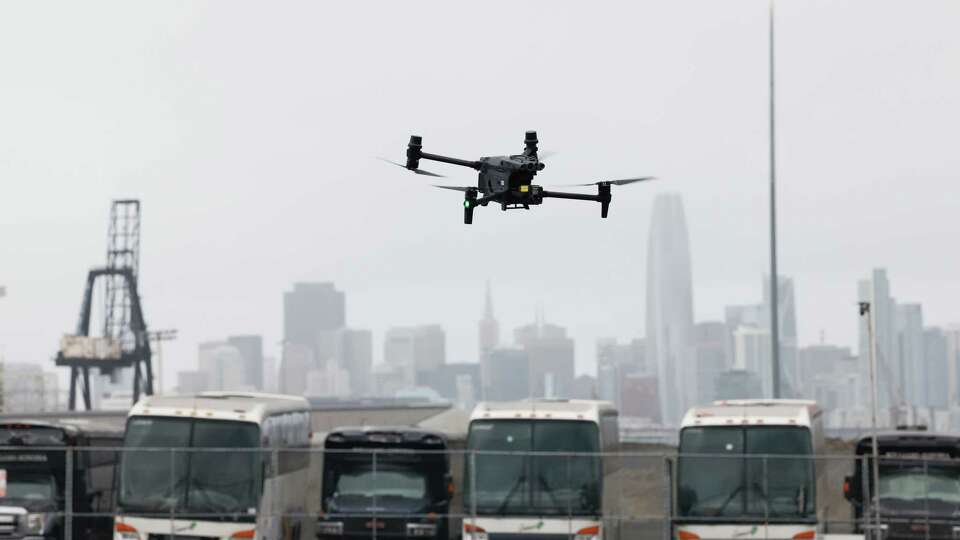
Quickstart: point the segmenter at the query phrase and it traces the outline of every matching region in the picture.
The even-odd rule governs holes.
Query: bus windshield
[[[150,417],[137,417],[129,421],[125,437],[121,469],[121,485],[118,506],[126,511],[159,512],[175,511],[179,513],[209,514],[212,519],[225,514],[255,514],[260,490],[260,454],[255,451],[225,451],[221,449],[259,448],[259,427],[255,424],[246,422]]]
[[[446,500],[446,457],[440,453],[421,455],[404,452],[385,452],[376,454],[364,452],[342,452],[334,450],[328,452],[324,459],[323,504],[325,510],[333,512],[359,508],[369,508],[374,497],[378,506],[389,511],[423,506]]]
[[[916,501],[935,500],[954,505],[960,504],[960,467],[948,464],[939,464],[928,462],[925,467],[918,466],[914,463],[907,466],[899,462],[886,464],[881,458],[879,476],[879,497],[887,504],[902,501],[912,502]]]
[[[686,517],[713,520],[720,519],[727,520],[765,518],[772,520],[815,518],[815,480],[810,431],[801,427],[687,427],[681,432],[678,471],[678,491],[679,515]]]
[[[467,514],[475,510],[478,515],[596,515],[600,513],[601,471],[598,428],[595,423],[584,421],[537,420],[482,420],[471,423],[467,449],[478,453],[467,455],[467,473],[465,479],[464,503]],[[471,460],[475,460],[476,471],[470,469]]]
[[[36,471],[13,469],[3,469],[6,476],[6,490],[0,497],[0,501],[9,500],[20,500],[42,502],[54,501],[58,493],[57,484],[51,471]]]

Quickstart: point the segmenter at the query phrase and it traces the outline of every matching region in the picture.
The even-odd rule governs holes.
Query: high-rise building
[[[796,310],[794,284],[792,279],[784,276],[778,276],[778,314],[780,381],[781,397],[795,397],[798,391],[797,356],[797,333]],[[771,307],[770,280],[766,275],[763,280],[762,326],[769,330],[771,326]],[[772,365],[770,372],[772,377]]]
[[[575,373],[574,358],[574,340],[568,337],[564,328],[556,325],[538,322],[515,329],[514,336],[515,344],[525,350],[529,363],[530,396],[536,398],[570,398]]]
[[[39,364],[8,362],[0,359],[0,413],[6,414],[23,413],[30,414],[57,410],[59,403],[59,380],[56,374],[51,372],[45,372]]]
[[[484,359],[487,365],[484,371],[486,378],[483,382],[484,386],[484,399],[490,401],[509,401],[525,399],[531,397],[530,390],[530,362],[526,351],[519,349],[498,348],[491,351]]]
[[[307,382],[306,377],[308,372],[316,369],[317,364],[314,358],[314,348],[307,344],[289,343],[284,343],[282,353],[283,353],[281,367],[279,374],[279,391],[284,394],[295,395],[304,395],[307,388]]]
[[[578,376],[573,380],[571,390],[569,394],[569,399],[598,400],[597,391],[597,379],[589,375],[583,374]]]
[[[227,344],[236,348],[239,352],[242,360],[243,380],[244,385],[256,390],[261,390],[264,388],[263,357],[263,350],[262,337],[258,335],[239,335],[227,337]]]
[[[465,410],[471,410],[477,399],[481,385],[480,374],[480,363],[450,363],[442,366],[438,369],[422,374],[425,386],[434,389],[440,396]]]
[[[489,282],[487,282],[486,289],[484,311],[483,317],[478,324],[479,334],[479,358],[482,358],[485,354],[499,345],[499,326],[497,321],[494,316],[492,294]]]
[[[699,405],[715,400],[715,382],[718,375],[729,368],[726,353],[726,326],[724,322],[715,321],[696,323],[694,330],[695,338],[695,347],[697,386],[699,390]]]
[[[926,406],[938,409],[948,409],[948,397],[950,386],[950,374],[948,358],[948,348],[946,334],[939,328],[933,327],[924,329],[924,344],[923,348],[925,369],[927,374],[926,387],[924,393],[927,397]]]
[[[715,384],[716,400],[743,399],[755,399],[763,397],[763,391],[761,387],[761,381],[759,377],[756,373],[750,371],[739,369],[734,369],[719,374]]]
[[[422,326],[390,328],[386,333],[384,341],[384,362],[400,372],[404,387],[409,388],[424,384],[424,374],[438,369],[446,363],[445,346],[445,333],[440,325],[422,325]]]
[[[871,303],[871,314],[874,326],[874,340],[876,344],[878,407],[885,409],[893,405],[899,405],[904,399],[903,381],[899,379],[899,370],[897,365],[896,334],[896,303],[890,294],[890,286],[885,269],[874,269],[869,279],[863,279],[858,282],[858,301]],[[868,359],[870,354],[870,341],[866,315],[859,318],[859,352],[861,356]],[[860,382],[866,387],[862,395],[869,396],[869,361],[861,362],[861,371]]]
[[[645,342],[641,339],[635,339],[625,344],[621,344],[612,338],[602,338],[597,341],[597,390],[598,398],[612,402],[616,407],[622,411],[623,383],[627,374],[639,373],[652,375],[653,371],[649,369],[645,360]]]
[[[960,325],[951,325],[944,329],[944,335],[947,348],[947,364],[949,388],[948,391],[948,405],[953,406],[960,402]]]
[[[646,332],[647,360],[655,365],[659,382],[659,394],[663,424],[677,426],[688,408],[699,400],[695,377],[693,338],[693,302],[689,243],[682,202],[680,194],[660,194],[654,201],[648,248],[647,264]]]
[[[287,351],[294,351],[301,356],[297,361],[303,360],[299,347],[289,347],[293,345],[309,348],[311,357],[314,363],[309,369],[317,368],[335,358],[338,341],[338,331],[345,327],[345,294],[335,289],[333,283],[327,282],[318,283],[295,283],[292,291],[284,292],[284,355],[281,361],[281,382],[299,376],[305,385],[305,372],[289,372],[293,367],[287,359]]]
[[[896,304],[895,311],[896,339],[895,344],[895,359],[896,377],[901,381],[905,403],[914,406],[927,407],[928,372],[923,350],[924,342],[924,330],[921,304],[912,303]]]
[[[205,373],[207,388],[211,390],[221,391],[232,390],[252,390],[253,388],[245,383],[245,364],[241,352],[234,346],[222,341],[200,343],[198,347],[198,371]]]
[[[726,357],[731,363],[735,355],[734,332],[742,326],[763,327],[768,318],[765,314],[765,306],[761,304],[752,304],[750,305],[744,305],[726,306],[725,310],[726,342]]]
[[[744,370],[757,376],[760,382],[761,396],[768,398],[772,397],[773,385],[771,356],[772,352],[771,338],[769,329],[749,326],[742,326],[734,332],[735,352],[733,366],[735,370]]]
[[[349,384],[350,396],[359,397],[372,394],[374,389],[371,384],[372,380],[372,332],[368,330],[344,329],[341,333],[340,360],[340,367],[347,371],[349,375]]]
[[[848,409],[856,408],[863,403],[858,381],[859,377],[858,358],[852,355],[849,348],[825,344],[798,348],[798,391],[795,395],[800,398],[817,400],[821,407],[835,409],[839,408]]]
[[[626,417],[645,418],[654,423],[661,423],[659,388],[657,377],[651,374],[633,373],[624,377],[622,383],[622,402],[619,414]]]

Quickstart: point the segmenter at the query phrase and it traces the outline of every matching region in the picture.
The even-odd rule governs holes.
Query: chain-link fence
[[[875,533],[882,538],[956,538],[960,532],[960,467],[956,462],[905,458],[881,460],[879,490],[874,489],[869,461],[849,456],[726,455],[657,453],[534,453],[445,451],[212,448],[46,448],[0,447],[0,538],[106,538],[152,540],[227,538],[460,538],[466,528],[469,540],[514,539],[536,534],[544,538],[705,539],[710,538],[808,538],[808,531],[831,534]]]

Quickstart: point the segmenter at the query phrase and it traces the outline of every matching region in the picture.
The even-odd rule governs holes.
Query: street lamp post
[[[770,0],[769,8],[769,151],[770,183],[769,187],[770,203],[770,285],[771,335],[773,390],[773,398],[781,398],[781,381],[779,333],[779,284],[777,266],[776,197],[776,164],[775,141],[775,92],[774,81],[775,77],[774,48],[774,0]]]
[[[859,302],[859,312],[861,317],[866,316],[869,345],[869,370],[871,393],[872,463],[871,475],[873,487],[870,494],[875,518],[875,534],[879,534],[880,520],[879,493],[879,456],[877,436],[878,432],[878,402],[876,346],[875,335],[875,320],[871,308],[871,302]]]

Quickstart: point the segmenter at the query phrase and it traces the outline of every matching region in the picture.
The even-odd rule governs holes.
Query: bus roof
[[[600,417],[609,414],[617,414],[617,410],[612,403],[605,401],[585,400],[535,399],[509,402],[482,402],[477,405],[470,417],[470,421],[488,419],[542,419],[565,420],[585,420],[599,423]]]
[[[939,433],[922,430],[897,430],[877,433],[878,452],[882,454],[895,453],[910,453],[914,454],[935,453],[943,453],[948,454],[953,458],[960,457],[960,434],[954,433]],[[859,455],[867,454],[872,451],[873,435],[867,435],[860,438],[857,443],[855,453]]]
[[[309,403],[304,397],[259,393],[231,392],[204,392],[196,395],[176,396],[149,396],[139,401],[130,411],[128,416],[164,416],[243,421],[260,423],[268,416],[279,413],[300,411],[309,412]]]
[[[755,400],[734,400],[716,401],[710,405],[694,407],[687,412],[681,424],[681,428],[696,426],[764,425],[777,425],[810,427],[821,412],[815,401],[782,399],[757,399]]]
[[[120,423],[94,418],[89,419],[72,417],[56,418],[51,417],[39,419],[35,418],[12,419],[6,418],[0,421],[0,429],[19,429],[37,427],[52,428],[61,430],[66,434],[74,437],[119,439],[123,438],[124,426]]]

